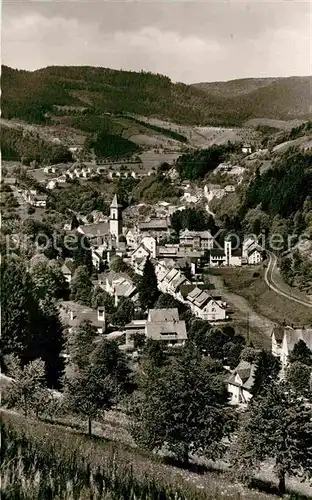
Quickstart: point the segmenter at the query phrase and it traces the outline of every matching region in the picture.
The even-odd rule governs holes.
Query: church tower
[[[114,237],[115,237],[117,243],[119,241],[119,237],[122,233],[122,205],[119,204],[117,199],[117,195],[115,194],[112,202],[110,206],[110,235]]]

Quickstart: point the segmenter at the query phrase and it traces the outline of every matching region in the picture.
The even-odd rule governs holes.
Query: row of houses
[[[207,289],[202,288],[202,286],[193,283],[188,279],[186,277],[182,270],[175,267],[170,267],[167,262],[164,260],[156,262],[155,267],[155,271],[158,283],[158,287],[161,292],[172,295],[176,299],[188,306],[194,315],[197,317],[210,322],[225,321],[227,317],[226,310],[227,305],[222,300],[220,296],[212,296]]]

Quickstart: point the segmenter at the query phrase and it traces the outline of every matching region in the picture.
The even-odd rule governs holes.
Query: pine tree
[[[93,267],[92,258],[92,254],[90,244],[88,238],[84,235],[78,234],[77,240],[75,248],[73,252],[73,256],[74,262],[76,267],[82,266],[86,266],[89,276],[92,274]]]
[[[299,361],[295,361],[287,368],[286,373],[286,378],[293,390],[299,395],[312,396],[311,392],[312,386],[312,371],[311,366],[307,366],[307,365]]]
[[[157,283],[157,279],[154,267],[152,263],[148,257],[143,270],[143,275],[139,281],[138,285],[138,289],[139,297],[140,304],[143,310],[149,309],[153,307],[159,295]]]
[[[86,266],[80,266],[76,271],[70,285],[70,299],[84,305],[90,306],[91,302],[92,284],[90,279],[88,270]]]
[[[34,335],[38,319],[38,314],[39,306],[32,294],[32,285],[28,274],[22,263],[10,261],[2,264],[0,273],[1,283],[1,357],[10,354],[15,354],[19,356],[23,356],[27,348],[29,342]]]
[[[312,352],[308,347],[306,343],[301,339],[295,344],[293,349],[289,355],[289,361],[290,363],[299,362],[304,364],[308,366],[312,366]]]
[[[27,355],[28,359],[33,359],[40,358],[45,362],[47,383],[49,387],[55,388],[59,388],[64,369],[64,359],[62,355],[64,344],[63,327],[56,304],[51,299],[47,298],[40,303],[40,315],[35,335],[33,336],[32,341],[28,346]]]
[[[279,360],[268,351],[262,350],[257,355],[255,359],[255,363],[256,367],[255,372],[254,383],[251,391],[254,396],[258,394],[267,389],[270,385],[274,384],[277,380],[280,369],[280,364]]]
[[[123,326],[130,322],[133,319],[135,310],[133,301],[131,299],[127,298],[122,298],[119,303],[116,311],[112,316],[112,321],[111,319],[112,324],[120,326]]]
[[[283,384],[273,384],[262,394],[252,399],[249,405],[249,410],[243,423],[238,438],[237,454],[234,459],[234,465],[249,471],[257,467],[266,459],[275,458],[275,471],[278,477],[280,494],[285,494],[285,479],[287,474],[292,476],[311,477],[312,463],[312,408]]]

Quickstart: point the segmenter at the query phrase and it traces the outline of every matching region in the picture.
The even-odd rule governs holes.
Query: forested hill
[[[205,125],[238,125],[248,119],[261,117],[283,119],[300,118],[304,119],[309,118],[310,92],[311,79],[306,78],[294,79],[286,79],[284,83],[274,81],[247,93],[234,94],[216,90],[217,86],[223,87],[223,82],[210,89],[178,83],[174,84],[168,77],[147,72],[138,72],[122,71],[96,67],[53,66],[31,72],[2,66],[2,117],[7,118],[19,118],[36,123],[43,123],[54,106],[85,107],[97,114],[110,113],[114,114],[125,113],[171,120],[179,123]]]
[[[197,83],[192,87],[204,91],[212,97],[226,98],[231,101],[232,106],[240,110],[244,107],[252,117],[256,118],[263,117],[287,120],[297,118],[306,119],[312,116],[312,76],[305,77],[271,78],[252,78],[233,80],[225,82]]]

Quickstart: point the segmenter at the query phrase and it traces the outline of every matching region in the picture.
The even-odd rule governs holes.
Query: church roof
[[[120,208],[122,205],[118,203],[117,194],[115,194],[111,204],[110,207],[113,208]]]

